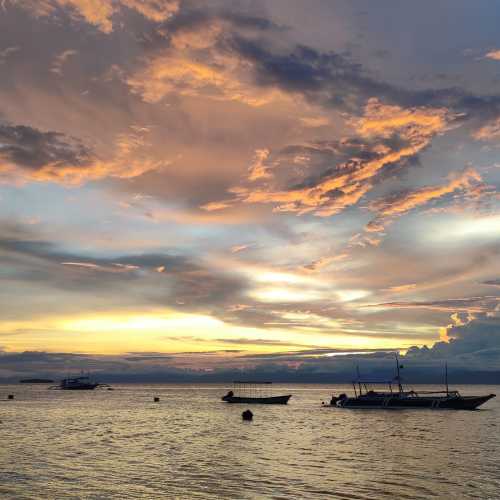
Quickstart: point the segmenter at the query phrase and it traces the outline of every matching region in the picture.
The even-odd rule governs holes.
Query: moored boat
[[[439,409],[474,410],[489,400],[495,397],[495,394],[475,396],[463,396],[456,390],[448,390],[447,369],[445,376],[446,391],[423,391],[405,390],[402,383],[399,361],[396,357],[397,374],[393,380],[383,382],[364,380],[360,378],[353,382],[354,397],[350,397],[345,394],[331,397],[330,406],[342,408],[377,409]],[[387,384],[389,391],[376,391],[368,387],[376,384]]]
[[[50,389],[69,390],[93,390],[99,387],[108,387],[107,384],[102,384],[98,382],[91,380],[90,376],[86,375],[80,375],[82,376],[62,379],[59,384],[60,385],[50,387]]]
[[[235,404],[241,403],[248,404],[279,404],[283,405],[287,404],[292,395],[280,395],[278,396],[267,394],[265,390],[271,385],[271,382],[236,381],[234,384],[234,389],[229,391],[226,395],[221,398],[224,402]]]

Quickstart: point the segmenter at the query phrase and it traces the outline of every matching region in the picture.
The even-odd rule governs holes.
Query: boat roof
[[[272,384],[272,382],[268,381],[234,381],[233,384],[250,384],[254,385],[259,384]]]
[[[395,382],[395,380],[374,380],[356,379],[358,380],[354,380],[353,383],[360,384],[388,384],[386,385],[394,384]]]

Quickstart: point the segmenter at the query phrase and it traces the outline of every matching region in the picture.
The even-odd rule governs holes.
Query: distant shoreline
[[[146,380],[128,381],[123,381],[111,380],[104,377],[101,379],[103,383],[111,383],[115,385],[181,385],[190,386],[195,385],[218,386],[228,386],[233,384],[233,380],[223,381],[203,381],[199,380],[187,381],[150,381]],[[291,381],[286,381],[281,380],[271,382],[277,385],[285,385],[290,384],[297,385],[322,386],[329,385],[336,386],[340,385],[344,386],[353,384],[351,381],[299,381],[295,380]],[[478,385],[485,385],[500,386],[500,381],[457,381],[449,384],[451,386]],[[0,385],[45,385],[54,383],[53,379],[41,382],[22,382],[18,380],[11,381],[5,380],[0,380]],[[427,385],[439,386],[443,385],[441,381],[418,382],[405,381],[405,385],[410,386],[429,386]]]

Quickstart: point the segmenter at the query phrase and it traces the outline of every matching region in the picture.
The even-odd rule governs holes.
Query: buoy
[[[8,396],[8,400],[13,400],[14,399],[14,395],[13,394],[9,394]]]
[[[154,402],[159,402],[160,400],[160,398],[158,397],[154,397]]]
[[[247,421],[251,421],[253,418],[253,414],[249,409],[243,412],[242,413],[242,419]]]

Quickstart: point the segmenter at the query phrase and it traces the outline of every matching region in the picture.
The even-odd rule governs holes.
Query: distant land
[[[245,370],[222,370],[209,373],[202,373],[191,371],[161,372],[163,371],[144,373],[116,373],[101,371],[95,371],[92,376],[101,383],[153,384],[158,383],[185,383],[189,384],[198,383],[202,384],[207,383],[229,384],[236,380],[270,381],[274,383],[323,384],[349,384],[357,377],[353,371],[329,372],[309,372],[284,368],[271,371]],[[464,384],[483,384],[500,385],[500,371],[471,371],[456,369],[449,371],[448,375],[450,386]],[[418,384],[444,384],[444,375],[441,367],[432,369],[428,367],[427,370],[406,369],[402,379],[406,385]],[[374,380],[387,380],[392,378],[392,372],[381,370],[363,370],[362,377]],[[9,383],[9,379],[2,379],[0,382]]]
[[[55,382],[51,379],[31,378],[33,379],[23,379],[19,381],[19,383],[28,384],[46,384],[53,383]]]

